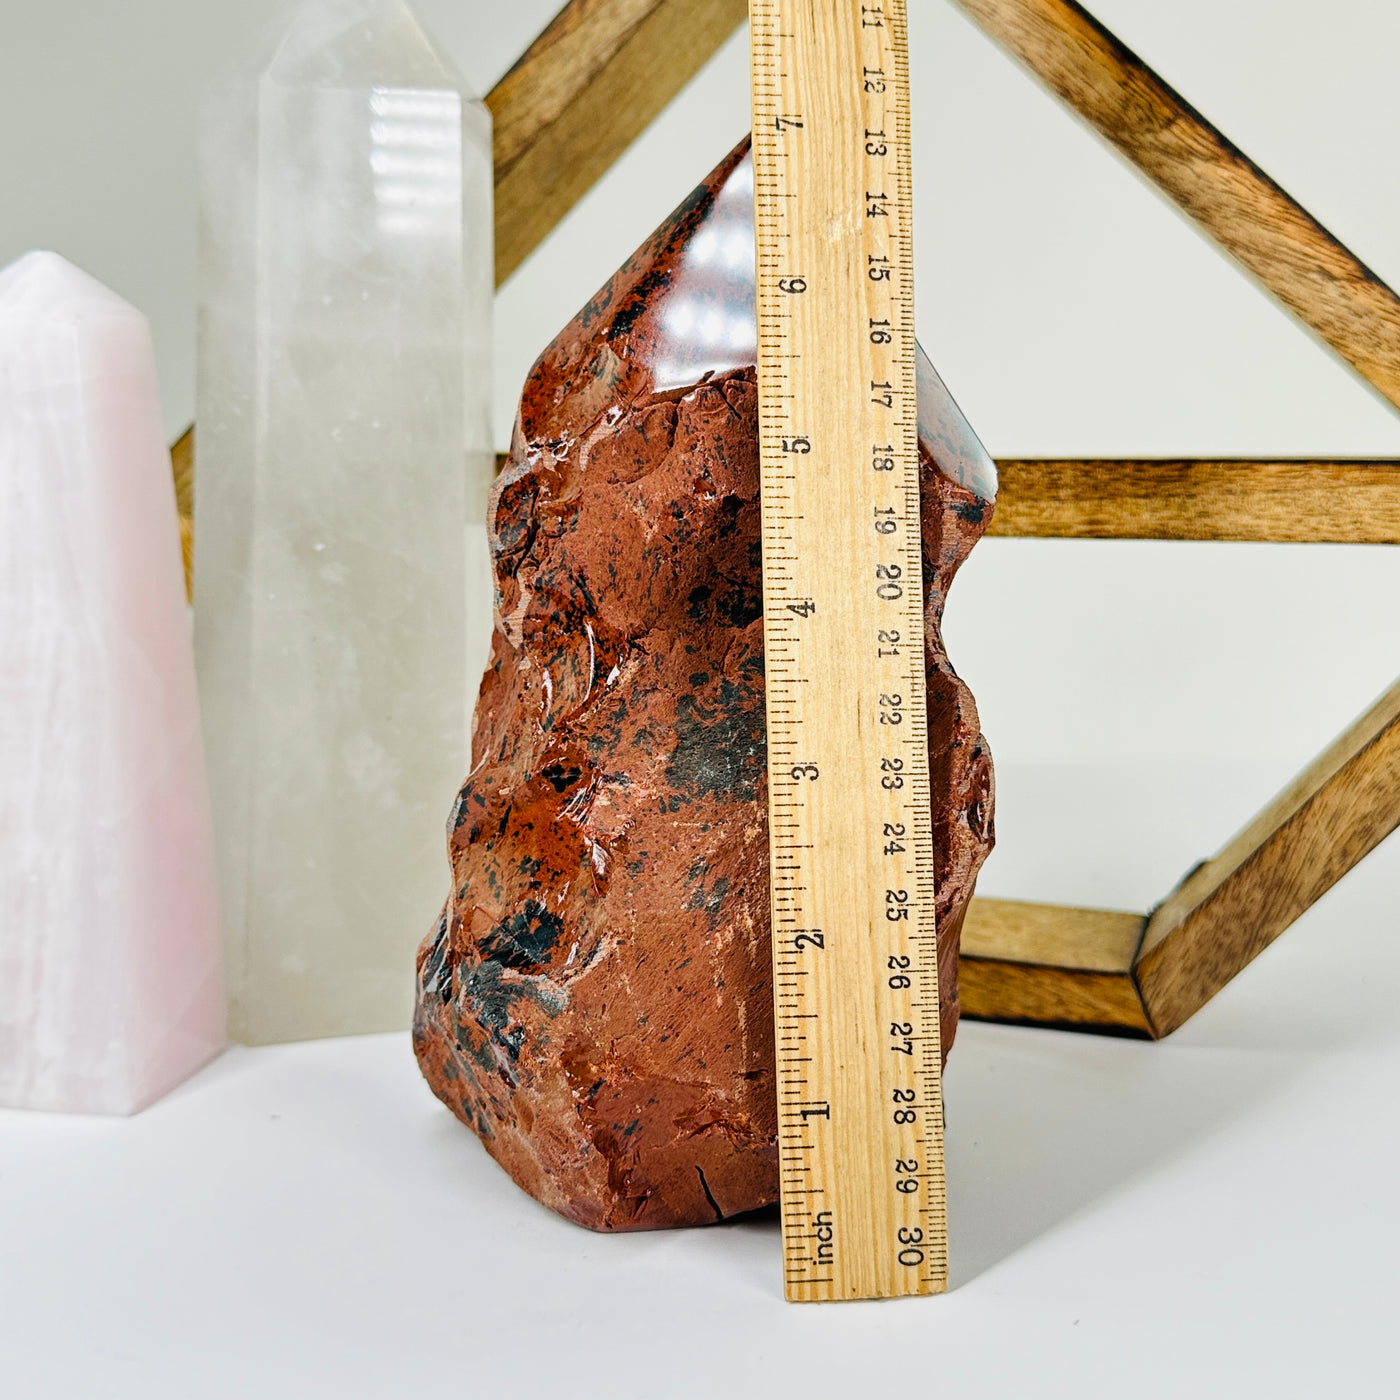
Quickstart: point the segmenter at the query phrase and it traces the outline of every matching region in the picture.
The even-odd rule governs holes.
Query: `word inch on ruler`
[[[947,1276],[938,978],[925,690],[914,323],[907,43],[903,0],[751,0],[751,24],[771,880],[785,1288],[794,1302],[942,1292]]]

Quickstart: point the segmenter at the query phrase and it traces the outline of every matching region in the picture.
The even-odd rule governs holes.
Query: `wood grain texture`
[[[1153,913],[1134,972],[1155,1034],[1163,1036],[1179,1026],[1400,824],[1400,685],[1399,681],[1284,792],[1215,856],[1194,870]]]
[[[960,992],[963,1018],[1141,1038],[1154,1038],[1131,973],[1118,975],[966,957],[960,961]]]
[[[1133,963],[1147,921],[1146,915],[978,898],[971,904],[963,930],[960,963],[962,1014],[970,1018],[1146,1037],[1153,1033],[1132,975]]]
[[[947,1275],[935,849],[930,785],[914,299],[908,72],[903,0],[883,0],[872,14],[857,0],[753,0],[751,42],[764,661],[778,1130],[786,1298],[795,1302],[943,1292]],[[889,474],[870,470],[872,442],[889,463]],[[875,189],[883,215],[867,216]],[[874,323],[891,328],[882,340],[869,334]]]
[[[1365,460],[1056,460],[1000,460],[1000,489],[990,534],[1023,537],[1400,544],[1400,462]]]
[[[634,36],[637,28],[658,6],[661,0],[570,0],[485,98],[493,116],[493,159],[498,178],[566,114],[571,101],[590,83]]]
[[[485,99],[494,119],[496,282],[502,284],[747,17],[747,0],[571,0]]]
[[[960,962],[964,1014],[973,1018],[1162,1037],[1179,1027],[1388,835],[1400,827],[1400,686],[1400,681],[1216,855],[1193,870],[1150,916],[978,899],[968,911]]]
[[[1003,459],[997,463],[1000,479],[997,510],[988,534],[1009,537],[1400,544],[1400,462],[1376,460]],[[171,447],[183,536],[190,536],[194,468],[192,427]],[[497,454],[498,471],[506,454]]]
[[[1073,0],[955,0],[959,7],[1107,139],[1298,318],[1347,361],[1390,402],[1400,407],[1400,298],[1135,55]]]
[[[1143,936],[1146,919],[1142,914],[976,897],[966,917],[961,942],[963,956],[1118,975],[1130,972]]]
[[[187,600],[192,602],[194,453],[194,429],[192,425],[171,447],[171,461],[178,516]]]

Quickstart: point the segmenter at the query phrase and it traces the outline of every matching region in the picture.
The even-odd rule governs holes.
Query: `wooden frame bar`
[[[571,0],[485,99],[494,119],[496,282],[502,284],[747,17],[747,0]]]
[[[1167,84],[1073,0],[954,0],[955,4],[1121,152],[1211,238],[1395,406],[1400,406],[1400,298]]]
[[[1159,1037],[1178,1027],[1400,823],[1400,687],[1399,683],[1218,854],[1201,865],[1148,916],[977,900],[969,912],[962,962],[967,1015]],[[1207,234],[1389,401],[1400,407],[1400,298],[1074,0],[953,0],[1122,153]],[[1001,463],[1002,487],[993,533],[1014,536],[1400,543],[1400,468],[1387,461],[1027,461]],[[1141,937],[1129,958],[1124,950],[1136,923]]]
[[[1201,863],[1148,915],[977,899],[969,909],[962,942],[963,1013],[976,1018],[1159,1037],[1179,1027],[1383,839],[1400,827],[1400,686],[1400,681],[1214,857]]]
[[[1019,537],[1400,544],[1400,462],[1362,460],[999,460],[1000,483],[997,507],[990,530],[993,535]]]
[[[1400,688],[1400,681],[1216,856],[1202,863],[1149,915],[977,898],[962,933],[963,1013],[976,1018],[1149,1037],[1167,1035],[1197,1009],[1400,823]],[[1205,232],[1390,402],[1400,407],[1400,298],[1074,0],[953,0],[1147,176]],[[497,284],[505,280],[744,19],[745,0],[571,0],[487,98],[495,119]],[[1349,460],[1056,460],[1004,460],[994,535],[1029,537],[1400,543],[1400,462]],[[191,429],[172,450],[188,579],[193,471]]]
[[[1153,913],[1133,967],[1154,1032],[1160,1036],[1175,1029],[1400,824],[1400,685],[1399,681],[1284,792],[1215,856],[1192,872]]]
[[[997,463],[1000,480],[997,509],[988,534],[999,537],[1373,544],[1400,545],[1400,461],[1369,459],[1198,460],[1194,459],[1000,459]],[[171,448],[179,512],[188,547],[193,501],[193,432],[190,428]]]
[[[960,974],[962,1012],[967,1017],[1145,1037],[1153,1035],[1132,970],[1147,922],[1147,915],[975,898],[967,914],[961,939]]]

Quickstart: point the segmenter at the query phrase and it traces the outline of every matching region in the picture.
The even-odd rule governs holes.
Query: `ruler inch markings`
[[[772,701],[768,706],[770,852],[785,1291],[794,1302],[943,1292],[947,1281],[940,1038],[924,659],[913,292],[912,205],[905,0],[750,0],[765,648]]]

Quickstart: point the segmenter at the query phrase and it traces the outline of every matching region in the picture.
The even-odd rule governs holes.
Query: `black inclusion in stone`
[[[766,761],[766,737],[761,693],[725,678],[714,696],[703,699],[686,694],[678,698],[675,730],[677,742],[666,771],[669,784],[693,798],[708,794],[743,802],[756,801]]]
[[[557,914],[550,912],[541,901],[528,900],[521,908],[498,923],[486,936],[480,946],[485,957],[519,971],[534,971],[547,963],[563,932],[563,922]]]

